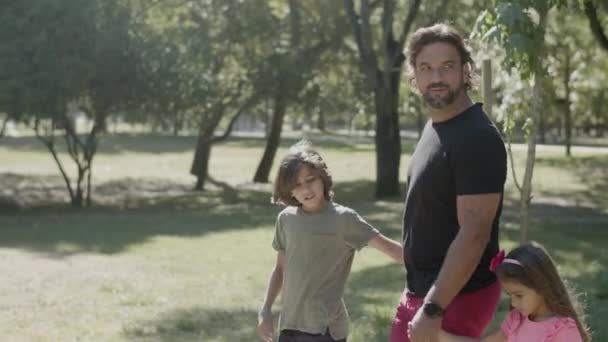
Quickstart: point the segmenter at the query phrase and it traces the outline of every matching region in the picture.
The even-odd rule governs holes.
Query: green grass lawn
[[[31,138],[0,138],[0,196],[17,200],[22,209],[0,208],[0,274],[4,275],[0,288],[0,341],[255,341],[256,315],[275,256],[271,244],[275,216],[281,208],[269,204],[270,186],[249,183],[263,150],[263,141],[254,139],[234,139],[213,148],[210,172],[214,178],[230,185],[231,189],[212,186],[203,193],[190,192],[194,179],[188,175],[194,139],[147,135],[116,135],[105,138],[94,166],[95,207],[82,210],[67,208],[65,191],[57,169],[50,156],[38,142]],[[608,341],[608,328],[603,324],[608,315],[608,175],[608,154],[605,149],[573,149],[575,157],[565,158],[561,149],[540,147],[535,179],[535,197],[533,203],[531,237],[547,246],[571,284],[583,294],[595,341]],[[351,317],[351,342],[387,341],[392,317],[405,279],[404,270],[374,250],[364,249],[355,259],[345,298]],[[334,176],[336,201],[354,208],[384,233],[396,239],[400,237],[401,199],[378,201],[373,199],[374,159],[373,146],[365,141],[337,137],[325,140],[318,146]],[[508,249],[516,245],[517,237],[517,196],[510,173],[501,236],[502,246]],[[405,143],[401,175],[405,172],[413,145]],[[508,303],[504,300],[493,324],[495,328],[505,313]],[[523,165],[524,152],[516,148],[516,165]],[[293,139],[279,149],[278,159]]]

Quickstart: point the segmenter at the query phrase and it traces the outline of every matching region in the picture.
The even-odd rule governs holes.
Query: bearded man
[[[417,30],[411,37],[405,52],[409,65],[411,83],[422,96],[429,107],[430,118],[425,127],[411,159],[408,170],[402,238],[404,262],[407,272],[407,285],[402,295],[392,327],[391,342],[435,342],[441,328],[453,334],[479,338],[491,320],[499,302],[500,287],[495,276],[489,269],[490,261],[498,252],[498,231],[507,166],[505,145],[496,127],[484,112],[480,103],[473,103],[468,93],[473,84],[474,65],[470,51],[460,34],[447,25],[438,24]]]

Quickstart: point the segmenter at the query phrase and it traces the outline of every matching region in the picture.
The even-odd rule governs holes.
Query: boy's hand
[[[266,342],[272,342],[273,334],[273,324],[272,315],[270,311],[261,311],[258,316],[258,322],[257,331],[261,341]]]

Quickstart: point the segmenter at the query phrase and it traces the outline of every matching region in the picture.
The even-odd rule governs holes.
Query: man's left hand
[[[408,325],[408,335],[410,338],[411,342],[437,342],[439,333],[441,328],[442,318],[430,318],[424,313],[422,308],[420,308],[412,320]]]

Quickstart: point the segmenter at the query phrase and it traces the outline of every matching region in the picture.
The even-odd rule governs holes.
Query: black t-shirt
[[[503,193],[507,170],[506,153],[504,144],[496,127],[482,110],[482,106],[479,102],[460,114],[446,121],[438,123],[427,122],[410,162],[407,178],[403,233],[404,258],[406,262],[408,288],[415,296],[424,297],[437,278],[449,247],[459,230],[456,199],[458,195],[493,193]],[[491,284],[496,281],[495,275],[489,270],[490,259],[498,252],[498,234],[499,218],[502,208],[502,198],[493,222],[491,237],[476,269],[460,293],[471,292]]]

